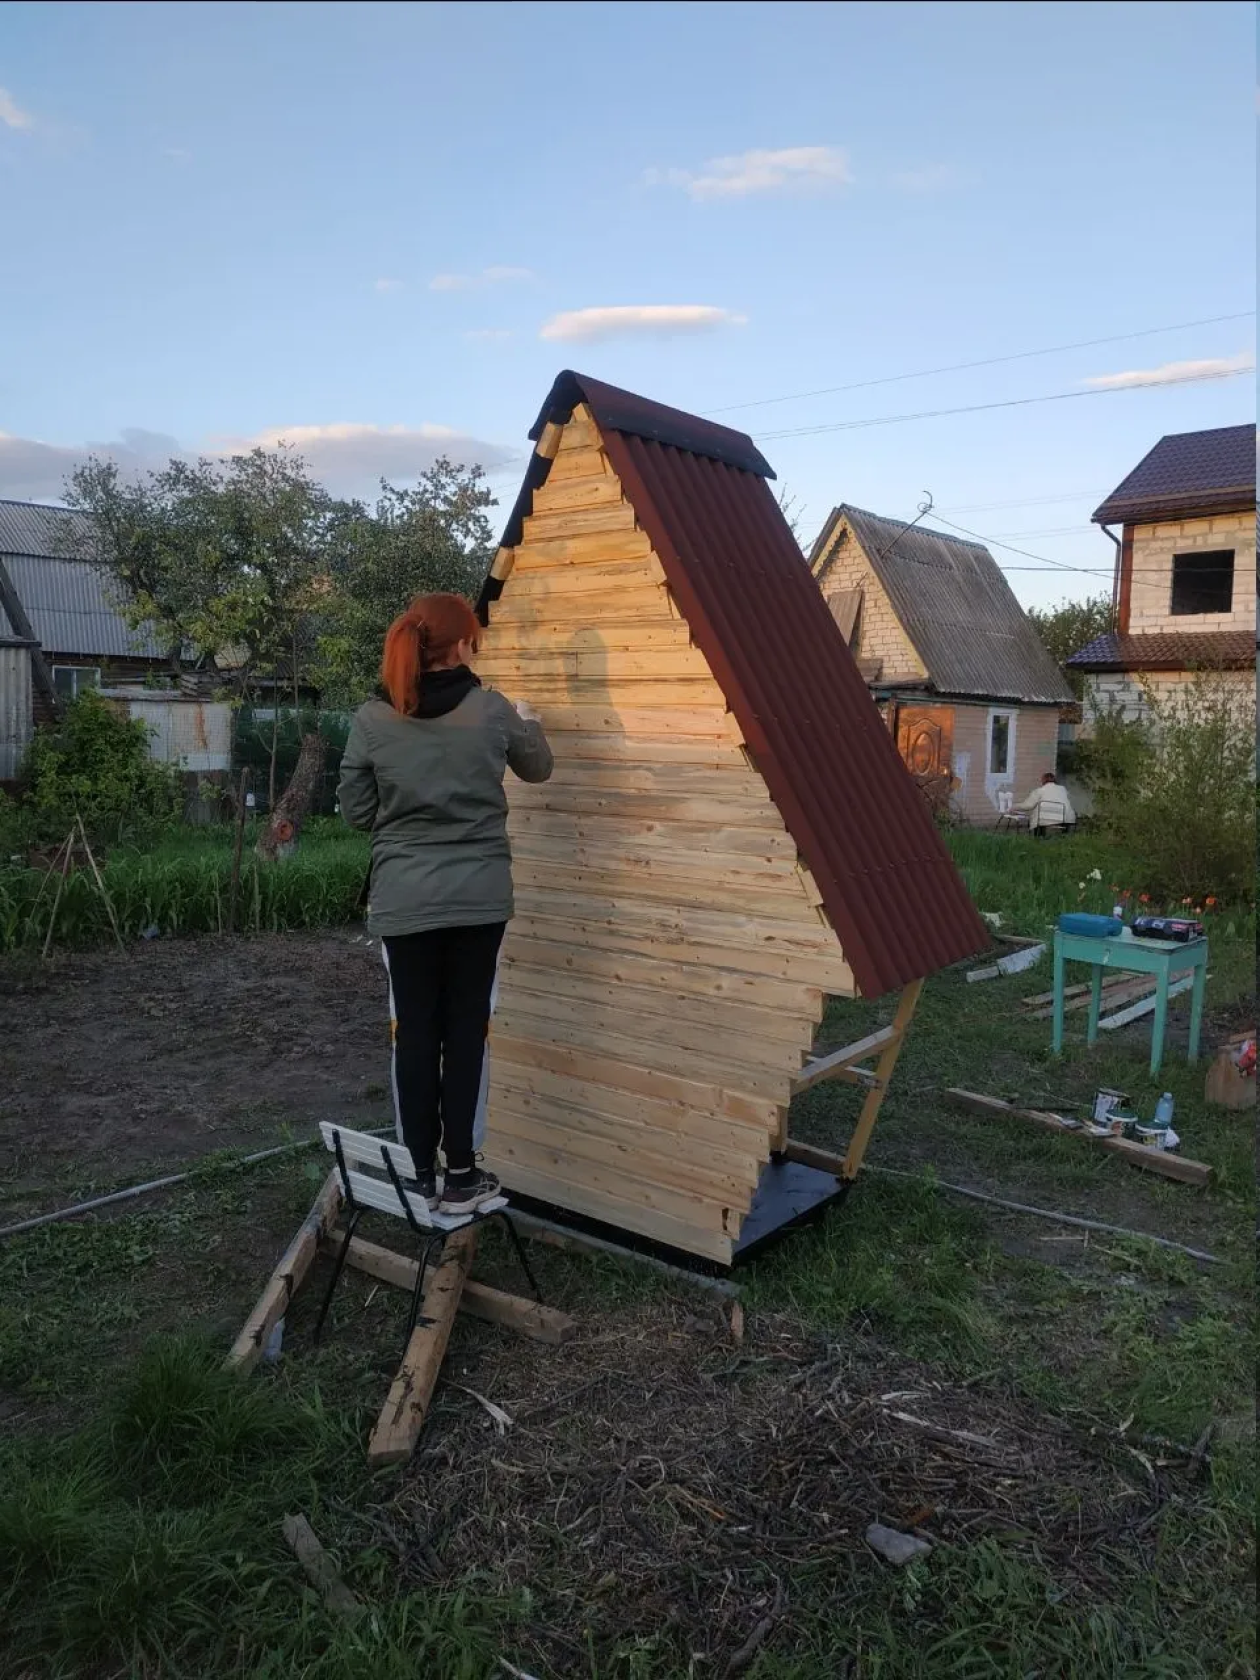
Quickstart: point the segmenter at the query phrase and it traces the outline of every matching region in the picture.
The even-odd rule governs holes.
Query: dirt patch
[[[0,1174],[6,1211],[19,1212],[49,1184],[80,1186],[124,1183],[143,1171],[173,1169],[217,1149],[272,1142],[287,1124],[300,1137],[324,1118],[381,1124],[388,1116],[387,990],[378,957],[360,933],[340,932],[252,939],[160,940],[136,946],[125,959],[114,952],[61,956],[48,965],[27,961],[0,966]]]
[[[1076,1605],[1109,1588],[1111,1547],[1139,1554],[1176,1469],[1128,1467],[1060,1422],[999,1394],[966,1386],[858,1339],[831,1346],[781,1319],[760,1317],[737,1348],[720,1308],[658,1300],[591,1324],[569,1348],[543,1350],[461,1325],[447,1360],[446,1379],[420,1448],[395,1496],[362,1514],[363,1542],[391,1548],[407,1584],[457,1582],[474,1570],[498,1592],[527,1589],[534,1598],[532,1667],[543,1673],[571,1673],[584,1650],[671,1632],[683,1650],[723,1662],[790,1627],[801,1591],[812,1603],[850,1595],[884,1570],[863,1541],[871,1521],[918,1532],[936,1544],[970,1546],[988,1534],[1035,1557]],[[501,1406],[512,1420],[502,1432],[475,1395]]]

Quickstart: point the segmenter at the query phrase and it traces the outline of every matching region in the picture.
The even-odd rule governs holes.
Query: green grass
[[[136,939],[154,927],[163,936],[223,933],[229,918],[231,839],[225,828],[179,831],[145,853],[121,849],[107,857],[101,873],[125,939]],[[353,919],[369,861],[367,840],[338,822],[327,820],[310,824],[294,857],[274,865],[260,863],[253,853],[251,833],[243,858],[236,923],[244,932],[259,933],[337,925]],[[0,952],[42,946],[49,925],[55,883],[42,870],[0,867]],[[108,942],[112,937],[108,913],[89,871],[77,870],[68,879],[57,910],[54,945],[82,947]]]

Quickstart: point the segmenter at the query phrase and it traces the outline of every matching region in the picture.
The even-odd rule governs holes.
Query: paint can
[[[1168,1129],[1166,1125],[1138,1123],[1134,1129],[1135,1140],[1140,1144],[1153,1149],[1163,1150],[1166,1146],[1168,1134]]]
[[[1093,1110],[1093,1118],[1096,1124],[1107,1125],[1112,1112],[1120,1105],[1128,1100],[1126,1093],[1108,1088],[1100,1088],[1095,1094]]]

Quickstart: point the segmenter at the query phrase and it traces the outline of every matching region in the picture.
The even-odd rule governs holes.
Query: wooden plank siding
[[[535,493],[518,543],[495,561],[504,588],[493,608],[477,667],[487,684],[537,706],[556,755],[556,772],[546,785],[508,785],[518,912],[505,941],[492,1038],[487,1159],[509,1188],[711,1259],[728,1262],[761,1170],[779,1139],[792,1084],[808,1054],[827,991],[853,995],[854,981],[783,821],[746,753],[722,692],[662,581],[662,569],[603,451],[589,412],[580,407],[562,430],[546,483]]]

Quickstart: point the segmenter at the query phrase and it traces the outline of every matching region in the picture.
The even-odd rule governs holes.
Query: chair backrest
[[[1038,825],[1044,827],[1061,827],[1066,825],[1067,815],[1066,805],[1062,801],[1050,800],[1042,800],[1038,808],[1037,817]]]

